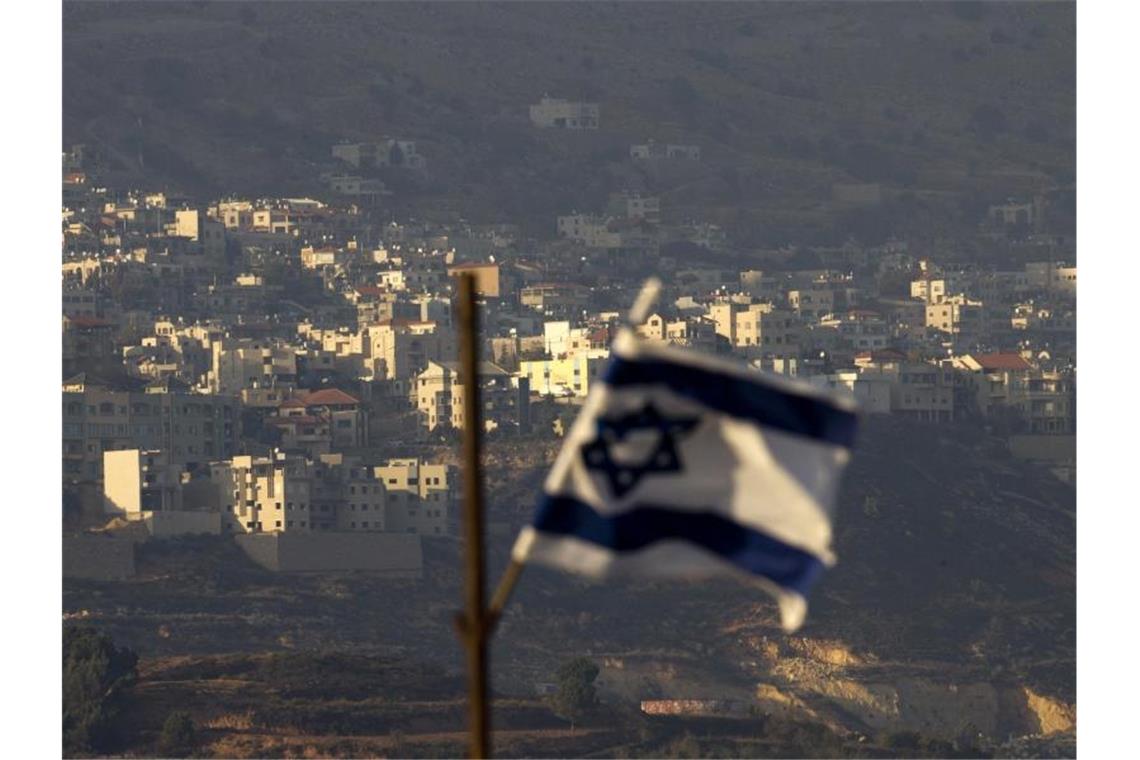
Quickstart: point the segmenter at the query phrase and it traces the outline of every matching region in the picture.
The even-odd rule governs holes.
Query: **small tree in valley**
[[[570,722],[572,730],[575,723],[590,713],[598,702],[594,683],[600,671],[597,665],[587,658],[578,658],[564,664],[559,670],[556,676],[557,689],[552,700],[555,713]]]

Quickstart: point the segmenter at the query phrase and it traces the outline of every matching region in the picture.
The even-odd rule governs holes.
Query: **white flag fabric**
[[[610,363],[601,382],[594,386],[547,478],[533,524],[521,532],[511,553],[516,561],[537,563],[595,577],[698,578],[728,572],[746,572],[777,598],[784,630],[795,631],[804,620],[808,590],[835,558],[831,549],[832,517],[841,473],[853,444],[857,420],[854,402],[779,376],[752,371],[723,360],[671,346],[646,343],[624,328],[614,341]]]

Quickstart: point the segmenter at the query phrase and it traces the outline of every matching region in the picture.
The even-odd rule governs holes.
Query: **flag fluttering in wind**
[[[685,349],[641,341],[628,329],[621,330],[613,343],[611,361],[600,383],[595,384],[547,478],[534,521],[518,537],[511,556],[519,563],[538,563],[595,577],[696,578],[736,571],[757,579],[778,601],[784,630],[795,631],[804,620],[808,590],[835,559],[831,549],[832,517],[839,481],[855,436],[857,419],[854,402],[778,376],[753,371]]]

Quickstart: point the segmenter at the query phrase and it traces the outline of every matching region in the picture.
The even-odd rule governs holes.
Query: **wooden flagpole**
[[[466,647],[469,677],[469,708],[470,758],[486,758],[490,756],[490,704],[488,694],[488,660],[489,638],[525,566],[512,558],[497,587],[489,607],[485,608],[482,476],[480,445],[482,426],[479,386],[477,380],[479,336],[475,303],[475,277],[467,272],[459,277],[459,316],[461,374],[464,379],[463,414],[464,420],[464,510],[466,613],[456,615],[456,625]],[[626,317],[623,329],[631,329],[645,321],[659,294],[661,283],[655,276],[647,280]]]
[[[483,491],[480,444],[482,423],[478,377],[479,329],[475,301],[475,277],[469,273],[462,273],[459,279],[459,305],[460,373],[463,379],[463,431],[465,578],[466,612],[457,616],[457,624],[466,649],[469,685],[468,703],[469,715],[469,754],[473,759],[490,757],[490,713],[488,699],[488,626],[484,608],[485,582],[483,527]]]

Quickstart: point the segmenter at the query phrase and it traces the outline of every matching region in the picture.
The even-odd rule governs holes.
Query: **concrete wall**
[[[257,563],[270,570],[284,572],[323,572],[361,570],[401,577],[421,577],[423,564],[420,536],[409,534],[332,532],[309,533],[249,534],[235,536],[238,545]]]
[[[157,538],[162,538],[183,535],[191,535],[202,534],[219,535],[221,531],[221,513],[215,512],[178,510],[178,511],[144,512],[142,518],[150,535]]]
[[[96,580],[123,580],[134,576],[134,544],[128,539],[115,538],[104,535],[82,535],[63,538],[63,577]]]

